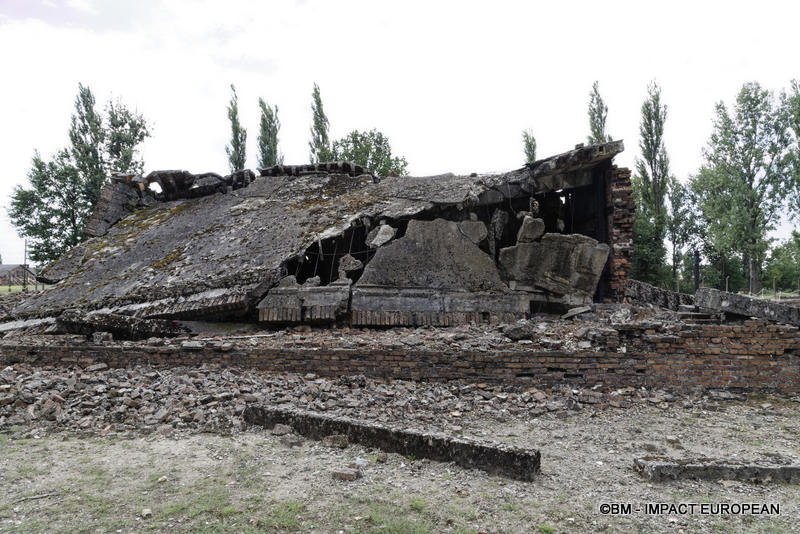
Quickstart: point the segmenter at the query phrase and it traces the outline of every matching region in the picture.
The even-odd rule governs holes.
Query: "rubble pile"
[[[18,363],[0,370],[0,430],[25,428],[24,433],[38,433],[59,430],[106,434],[132,431],[159,432],[167,436],[179,432],[230,432],[242,427],[242,412],[249,403],[260,403],[380,422],[402,423],[411,428],[456,432],[471,421],[512,417],[524,418],[585,407],[629,407],[636,402],[648,402],[665,408],[677,398],[668,392],[629,388],[607,391],[600,385],[585,389],[575,389],[562,385],[547,391],[537,389],[463,382],[421,383],[410,381],[384,381],[357,375],[331,379],[308,375],[286,374],[276,375],[235,368],[222,368],[212,365],[189,368],[158,368],[138,366],[125,369],[113,369],[102,363],[84,367],[36,367]]]
[[[536,314],[530,319],[495,325],[476,323],[443,328],[431,327],[397,327],[390,329],[352,328],[313,328],[309,325],[302,325],[276,330],[264,330],[241,324],[227,335],[218,335],[213,326],[195,324],[194,336],[152,337],[137,342],[123,341],[114,334],[112,342],[124,347],[145,346],[181,347],[188,343],[195,349],[280,348],[390,349],[397,348],[425,351],[470,351],[487,352],[491,350],[516,351],[596,351],[615,350],[629,331],[649,329],[659,332],[677,331],[683,326],[678,313],[647,307],[593,305],[576,309],[563,315]],[[10,331],[3,337],[13,343],[23,341],[32,345],[71,344],[92,344],[92,338],[73,335],[37,335],[34,328],[27,334],[20,331]],[[206,327],[214,332],[203,333]]]

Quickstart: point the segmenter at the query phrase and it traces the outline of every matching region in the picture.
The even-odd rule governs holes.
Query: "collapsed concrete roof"
[[[358,277],[377,252],[366,240],[375,241],[383,224],[396,240],[405,236],[409,220],[483,221],[488,229],[486,239],[453,246],[466,255],[482,250],[488,262],[497,261],[501,247],[515,244],[492,230],[500,206],[505,206],[501,220],[510,220],[505,210],[515,211],[514,204],[527,207],[532,197],[569,189],[593,191],[599,171],[611,169],[611,158],[623,150],[622,141],[581,147],[507,173],[378,178],[358,165],[342,162],[263,168],[258,178],[249,170],[224,177],[211,173],[196,175],[183,171],[156,171],[147,176],[115,176],[105,188],[86,232],[92,236],[42,271],[38,279],[55,285],[19,304],[14,310],[16,317],[52,317],[71,307],[155,318],[197,318],[255,314],[257,303],[287,275],[296,275],[296,281],[326,286],[342,278],[337,267],[346,254],[359,263]],[[484,290],[509,293],[506,283],[489,274]],[[594,223],[606,226],[606,204],[597,207]],[[453,226],[441,231],[466,233]],[[476,287],[461,287],[462,291],[475,291]],[[611,235],[605,227],[599,236]],[[598,190],[604,201],[608,192]]]

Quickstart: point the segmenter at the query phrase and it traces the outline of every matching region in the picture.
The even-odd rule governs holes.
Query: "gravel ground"
[[[678,481],[655,484],[641,479],[631,467],[634,457],[657,455],[681,458],[704,456],[756,460],[777,455],[797,461],[800,457],[800,402],[784,397],[698,394],[676,397],[665,392],[588,390],[520,391],[478,384],[442,384],[372,381],[360,376],[331,380],[293,375],[268,375],[233,369],[44,369],[16,365],[0,371],[0,397],[15,397],[0,410],[0,532],[138,532],[142,531],[279,532],[796,532],[800,503],[798,486],[718,481]],[[239,417],[244,404],[259,401],[307,407],[319,400],[327,413],[363,413],[365,417],[541,449],[543,473],[532,483],[519,482],[452,465],[389,454],[355,445],[342,449],[326,447],[320,442],[243,426]],[[598,510],[604,502],[642,503],[646,502],[781,503],[781,516],[604,515]],[[363,477],[351,482],[334,480],[332,473],[358,461]],[[141,404],[133,409],[124,403],[138,387]],[[195,421],[194,410],[205,415],[206,421]],[[166,406],[171,406],[163,417],[151,420]],[[190,398],[192,404],[169,404]]]

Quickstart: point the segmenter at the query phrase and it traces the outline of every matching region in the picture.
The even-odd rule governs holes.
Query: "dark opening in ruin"
[[[314,277],[319,277],[321,285],[327,285],[339,279],[339,262],[342,257],[348,254],[366,265],[375,254],[375,250],[370,249],[365,243],[369,228],[363,225],[359,224],[350,227],[339,236],[318,241],[312,245],[302,254],[287,261],[284,267],[285,275],[295,275],[298,283],[302,284]],[[363,272],[363,268],[348,272],[348,276],[354,283],[358,280]]]

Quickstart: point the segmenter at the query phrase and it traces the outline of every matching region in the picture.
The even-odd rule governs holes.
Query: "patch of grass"
[[[420,513],[424,511],[426,507],[424,499],[419,498],[412,498],[409,502],[409,508],[414,511]]]
[[[271,527],[275,529],[295,529],[299,523],[299,518],[305,510],[305,505],[296,501],[284,501],[276,504],[271,507],[266,523]]]
[[[504,511],[509,512],[513,512],[519,509],[519,508],[520,507],[513,503],[505,503],[502,508]]]
[[[544,534],[550,534],[554,532],[555,530],[552,526],[545,524],[541,524],[537,526],[539,531],[540,532]]]

